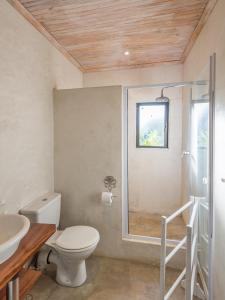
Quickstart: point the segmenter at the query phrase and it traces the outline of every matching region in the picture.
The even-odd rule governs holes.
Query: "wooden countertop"
[[[12,257],[2,264],[0,264],[0,290],[21,270],[26,262],[40,249],[49,238],[56,230],[55,225],[51,224],[32,224],[28,232],[25,237],[21,240],[20,244],[17,250]]]

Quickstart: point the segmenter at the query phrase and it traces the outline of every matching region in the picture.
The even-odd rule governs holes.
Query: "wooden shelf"
[[[12,257],[2,264],[0,264],[0,290],[4,288],[10,280],[22,270],[25,264],[33,255],[39,251],[39,250],[56,230],[55,225],[51,224],[32,224],[26,236],[22,240],[16,252]]]
[[[40,271],[29,269],[25,270],[22,270],[19,275],[19,279],[20,289],[19,295],[20,299],[24,299],[23,298],[32,287],[42,274],[41,271]],[[0,300],[6,300],[6,288],[3,288],[0,292]]]

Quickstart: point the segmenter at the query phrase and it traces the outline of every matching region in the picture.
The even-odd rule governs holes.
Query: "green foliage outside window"
[[[142,134],[140,137],[140,144],[146,146],[161,146],[162,144],[162,137],[157,130],[151,130],[147,132],[149,133]]]

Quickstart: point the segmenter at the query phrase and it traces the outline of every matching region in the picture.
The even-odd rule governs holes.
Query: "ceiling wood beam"
[[[80,70],[83,71],[83,69],[81,65],[74,59],[64,47],[60,44],[58,42],[45,28],[45,27],[38,22],[32,15],[19,1],[20,0],[7,0],[15,9],[33,25],[41,34],[45,36],[48,40],[57,50],[61,52],[66,59],[67,59],[75,66]]]

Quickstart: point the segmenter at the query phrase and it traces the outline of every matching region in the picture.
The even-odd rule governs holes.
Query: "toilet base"
[[[85,260],[93,253],[98,243],[98,241],[90,247],[82,249],[78,251],[67,250],[59,247],[51,240],[48,244],[49,250],[50,250],[45,260],[49,264],[56,264],[56,282],[63,286],[72,287],[76,287],[81,286],[85,282],[87,277]]]
[[[86,280],[87,276],[86,271],[86,267],[85,260],[80,260],[82,261],[77,261],[72,270],[69,270],[72,268],[65,268],[65,265],[58,264],[57,268],[56,279],[57,283],[64,286],[73,287],[77,287],[82,285]]]

